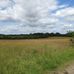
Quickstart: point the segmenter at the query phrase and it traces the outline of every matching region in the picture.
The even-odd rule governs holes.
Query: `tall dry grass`
[[[32,40],[34,39],[30,40],[0,40],[0,74],[48,74],[52,71],[53,71],[62,66],[64,66],[65,63],[70,61],[74,60],[74,47],[70,46],[69,38],[53,38],[49,39],[38,39]]]

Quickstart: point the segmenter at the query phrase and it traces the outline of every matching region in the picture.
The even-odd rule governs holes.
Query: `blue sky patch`
[[[59,4],[62,5],[66,5],[73,6],[74,8],[74,0],[58,0]]]

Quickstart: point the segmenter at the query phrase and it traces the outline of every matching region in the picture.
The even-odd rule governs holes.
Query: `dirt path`
[[[55,71],[51,74],[74,74],[74,64],[67,66],[64,70],[60,71]]]
[[[71,65],[66,68],[65,69],[64,71],[55,73],[53,74],[74,74],[74,64]]]
[[[74,64],[70,66],[66,69],[64,70],[68,73],[65,74],[74,74]]]

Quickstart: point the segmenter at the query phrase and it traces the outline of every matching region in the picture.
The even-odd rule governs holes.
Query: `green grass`
[[[0,41],[0,74],[49,74],[50,72],[55,70],[63,65],[68,62],[74,60],[74,47],[72,46],[70,46],[68,37],[67,39],[63,39],[59,38],[61,39],[50,39],[34,40],[4,40]]]

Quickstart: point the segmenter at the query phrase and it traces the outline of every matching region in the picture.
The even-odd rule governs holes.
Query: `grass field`
[[[0,40],[0,74],[50,74],[52,70],[53,71],[56,70],[56,69],[62,67],[60,66],[64,66],[65,63],[69,62],[74,60],[74,47],[70,45],[70,43],[69,38],[50,38],[46,39],[38,39],[32,40],[34,39],[30,40]]]

